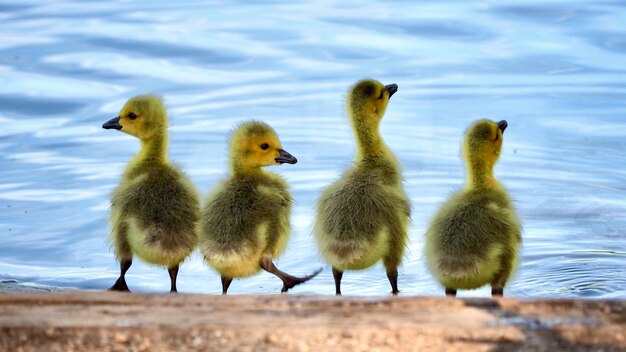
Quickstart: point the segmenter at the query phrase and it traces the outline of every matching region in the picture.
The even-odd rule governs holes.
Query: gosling
[[[125,277],[135,255],[147,263],[167,267],[170,276],[171,292],[177,292],[176,281],[180,263],[190,255],[197,243],[196,228],[200,213],[199,196],[188,178],[174,165],[169,162],[167,157],[168,139],[167,127],[168,121],[166,110],[160,98],[152,95],[140,95],[132,98],[125,103],[118,116],[103,124],[102,128],[119,130],[139,138],[141,142],[141,150],[128,164],[124,172],[120,183],[112,194],[110,220],[112,227],[111,238],[117,259],[120,263],[120,276],[110,290],[119,291],[129,291]]]
[[[506,284],[516,264],[521,240],[521,225],[511,201],[504,187],[494,177],[493,168],[499,157],[503,140],[503,134],[508,125],[505,119],[497,123],[489,120],[480,120],[471,125],[465,134],[463,149],[467,170],[467,183],[465,188],[451,195],[431,221],[429,228],[426,233],[425,255],[430,272],[445,288],[446,295],[455,297],[458,289],[475,289],[490,283],[492,296],[502,296]]]
[[[282,293],[286,292],[290,289],[315,277],[321,269],[308,276],[300,277],[292,276],[278,269],[273,261],[279,256],[286,246],[290,229],[289,217],[291,212],[292,200],[286,181],[276,174],[262,170],[261,167],[285,163],[294,165],[298,160],[282,148],[278,136],[270,126],[262,122],[253,121],[240,124],[232,135],[230,143],[230,163],[231,175],[210,194],[201,212],[199,246],[206,262],[221,275],[222,293],[226,295],[233,278],[247,277],[257,273],[262,269],[273,274],[283,281]]]
[[[347,111],[353,130],[357,145],[356,165],[345,172],[341,178],[324,189],[317,203],[314,233],[318,247],[325,260],[331,264],[335,285],[336,295],[341,295],[341,282],[344,270],[359,270],[366,269],[382,259],[394,296],[399,292],[397,282],[398,273],[397,269],[401,262],[407,241],[407,229],[410,218],[410,204],[402,185],[403,181],[398,161],[392,152],[385,144],[379,132],[379,124],[385,112],[390,98],[398,89],[396,83],[384,86],[378,81],[367,79],[357,83],[350,89],[347,99]]]

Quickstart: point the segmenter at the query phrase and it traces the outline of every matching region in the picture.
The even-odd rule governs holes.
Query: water
[[[335,179],[352,161],[354,146],[343,108],[347,87],[364,76],[399,85],[382,124],[382,135],[401,160],[414,211],[410,247],[400,273],[400,287],[405,295],[442,295],[442,290],[425,270],[422,248],[427,221],[449,192],[463,184],[464,173],[459,156],[459,143],[465,127],[476,118],[508,119],[509,125],[496,175],[511,191],[524,224],[523,260],[506,293],[521,297],[626,298],[626,167],[626,29],[626,5],[618,1],[493,2],[435,1],[356,2],[319,1],[308,3],[279,2],[153,2],[25,1],[0,3],[0,262],[0,279],[86,289],[109,288],[119,273],[108,243],[108,194],[116,184],[126,162],[138,149],[138,141],[119,132],[101,130],[101,123],[116,115],[126,98],[151,91],[165,96],[171,116],[171,157],[181,163],[204,195],[226,174],[226,136],[235,122],[252,118],[267,121],[277,130],[286,149],[299,158],[299,164],[271,167],[290,182],[295,200],[292,240],[277,264],[286,271],[303,275],[322,265],[326,270],[315,280],[294,289],[294,293],[333,293],[332,273],[316,253],[311,234],[313,207],[321,187]],[[183,292],[220,293],[220,279],[195,255],[180,268],[179,289]],[[345,294],[384,295],[390,290],[381,265],[365,271],[345,273],[343,287]],[[170,286],[166,271],[135,262],[128,275],[129,286],[136,291],[165,292]],[[281,282],[266,273],[232,283],[231,293],[278,293]],[[487,296],[489,289],[460,293],[464,296]]]

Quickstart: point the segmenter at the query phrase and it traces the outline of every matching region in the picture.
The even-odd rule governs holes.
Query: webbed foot
[[[126,259],[120,261],[120,275],[119,277],[113,286],[109,288],[109,291],[113,291],[130,292],[130,291],[125,280],[125,274],[131,266],[132,264],[132,259]]]
[[[283,281],[283,286],[280,293],[284,293],[295,286],[303,283],[308,281],[318,275],[322,270],[322,268],[319,268],[313,273],[309,275],[302,277],[296,277],[289,275],[288,274],[286,278],[281,278]]]
[[[290,288],[308,281],[318,275],[322,270],[322,268],[320,268],[313,273],[309,275],[302,277],[296,277],[288,274],[278,269],[273,262],[271,258],[263,257],[259,263],[262,269],[279,277],[283,282],[283,286],[281,290],[281,294],[287,292]]]
[[[123,277],[120,277],[120,278],[115,282],[116,283],[107,290],[111,291],[130,292],[125,280]]]

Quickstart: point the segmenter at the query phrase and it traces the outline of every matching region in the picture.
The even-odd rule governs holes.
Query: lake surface
[[[293,231],[287,250],[276,264],[285,271],[300,275],[324,267],[319,277],[290,291],[294,293],[335,293],[331,270],[318,256],[311,232],[314,204],[321,188],[337,178],[352,161],[355,148],[344,110],[345,91],[357,80],[366,77],[400,85],[381,124],[382,134],[403,164],[406,188],[413,203],[410,247],[400,271],[399,285],[403,295],[443,295],[443,291],[424,268],[423,237],[429,218],[449,193],[465,182],[459,146],[464,129],[476,118],[506,119],[509,123],[496,175],[514,196],[524,226],[521,264],[505,294],[521,297],[626,298],[626,16],[625,1],[508,1],[506,5],[493,1],[395,1],[383,3],[364,1],[294,3],[290,1],[156,2],[42,1],[0,1],[0,279],[56,286],[98,290],[110,287],[118,276],[118,266],[107,241],[109,197],[128,159],[139,150],[139,142],[130,136],[100,128],[103,122],[115,116],[128,97],[150,92],[164,96],[171,116],[171,158],[181,163],[204,195],[224,177],[227,169],[226,146],[229,131],[238,120],[263,119],[278,131],[285,149],[297,157],[299,164],[271,167],[289,181],[296,203],[292,217]],[[180,292],[220,293],[220,280],[196,254],[181,267],[178,285]],[[344,295],[386,295],[391,288],[379,264],[369,270],[344,274]],[[166,292],[170,286],[167,271],[135,261],[126,278],[132,291]],[[251,278],[234,281],[229,293],[280,293],[281,281],[263,272]],[[460,296],[489,296],[489,288],[461,292]]]

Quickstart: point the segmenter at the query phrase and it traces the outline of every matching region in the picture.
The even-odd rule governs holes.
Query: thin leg
[[[178,264],[167,269],[170,277],[171,282],[171,286],[170,293],[177,293],[176,283],[177,279],[178,269],[179,271],[179,266]]]
[[[130,292],[125,280],[125,275],[129,268],[131,267],[132,263],[132,259],[124,259],[120,261],[120,275],[116,282],[115,283],[109,290],[114,291],[119,291]]]
[[[498,288],[492,287],[491,293],[492,295],[492,297],[497,297],[495,296],[502,297],[503,295],[503,288]]]
[[[390,223],[389,244],[389,251],[383,258],[383,264],[386,270],[386,274],[392,289],[391,293],[396,296],[399,292],[398,285],[398,271],[397,269],[400,265],[404,253],[407,237],[408,213],[410,208],[409,204],[406,204],[407,208],[407,217],[400,217],[394,222]]]
[[[343,270],[342,272],[334,267],[333,266],[332,271],[335,283],[336,293],[336,295],[342,295],[341,290],[340,285],[341,287],[341,282],[343,274]]]
[[[227,294],[228,289],[230,285],[233,280],[232,278],[228,278],[223,276],[221,277],[222,289],[222,294],[225,295]]]
[[[288,291],[288,289],[292,288],[297,285],[305,282],[311,279],[319,274],[322,270],[321,268],[317,270],[313,273],[309,275],[302,277],[295,277],[288,274],[279,270],[275,265],[270,258],[264,257],[260,261],[261,268],[268,272],[273,274],[280,278],[283,282],[283,287],[280,293],[284,293]]]
[[[445,287],[445,292],[446,296],[451,297],[456,297],[457,291],[456,289],[446,288]]]
[[[395,268],[391,268],[387,269],[387,276],[389,281],[392,288],[392,292],[391,293],[396,296],[399,292],[397,283],[398,275],[397,268],[393,267]]]
[[[492,296],[503,296],[503,291],[513,269],[514,263],[516,259],[514,252],[507,251],[501,255],[500,260],[500,270],[496,274],[493,279],[491,283],[492,291]]]

